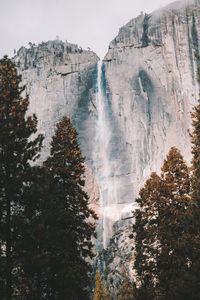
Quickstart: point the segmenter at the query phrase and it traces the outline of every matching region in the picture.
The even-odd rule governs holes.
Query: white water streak
[[[102,61],[98,61],[97,78],[97,84],[96,103],[97,111],[96,134],[96,139],[95,152],[96,160],[95,158],[96,168],[96,174],[98,182],[100,195],[100,205],[101,209],[100,214],[100,219],[102,219],[103,233],[102,231],[103,239],[103,247],[105,248],[107,243],[107,239],[108,233],[107,235],[106,212],[106,206],[109,202],[110,190],[111,186],[109,186],[109,179],[111,175],[109,156],[110,149],[109,149],[111,134],[109,123],[104,96],[102,92]]]
[[[95,144],[93,156],[95,168],[95,175],[98,184],[100,196],[100,222],[102,222],[102,232],[99,234],[102,235],[102,241],[104,249],[106,248],[111,237],[113,232],[113,225],[116,221],[120,219],[123,213],[130,212],[131,210],[130,204],[125,203],[125,204],[119,202],[123,199],[121,191],[124,183],[117,175],[118,168],[119,166],[119,162],[116,158],[112,158],[111,156],[113,148],[112,141],[113,135],[111,122],[112,120],[109,115],[109,109],[108,100],[103,92],[102,77],[102,61],[99,61],[97,71],[97,81],[96,104],[97,116],[96,123],[96,127]]]

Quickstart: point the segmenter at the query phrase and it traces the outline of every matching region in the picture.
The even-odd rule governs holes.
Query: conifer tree
[[[136,271],[136,284],[137,288],[136,295],[136,299],[140,300],[151,299],[155,299],[155,287],[157,280],[157,276],[156,259],[159,253],[158,226],[158,207],[160,199],[161,193],[162,182],[160,178],[156,173],[152,173],[150,177],[146,182],[144,186],[140,191],[139,196],[140,196],[136,201],[140,208],[136,210],[134,214],[135,218],[134,230],[135,234],[135,260],[134,267]]]
[[[13,275],[19,270],[20,259],[16,251],[16,246],[20,237],[19,233],[23,217],[24,205],[24,190],[30,186],[32,181],[30,162],[36,160],[41,147],[42,139],[41,135],[35,138],[29,138],[37,131],[37,119],[35,115],[26,117],[29,102],[28,97],[22,97],[22,93],[25,88],[21,84],[21,78],[17,73],[16,67],[12,61],[5,56],[0,62],[0,252],[0,282],[2,299],[11,300],[14,292],[18,289],[14,286],[18,277]]]
[[[164,162],[162,169],[161,176],[163,184],[162,187],[162,195],[160,199],[159,213],[158,234],[160,245],[160,251],[157,262],[159,285],[159,290],[165,295],[165,299],[183,299],[183,289],[185,294],[189,292],[189,287],[185,275],[189,273],[189,268],[188,264],[189,260],[189,251],[188,247],[190,243],[189,223],[191,212],[190,181],[189,172],[188,168],[179,150],[174,147],[172,147]]]
[[[189,273],[189,263],[190,261],[188,247],[190,243],[189,226],[191,211],[190,184],[189,172],[186,164],[179,150],[173,147],[170,151],[162,167],[161,178],[157,175],[153,173],[140,192],[140,198],[137,200],[139,207],[135,214],[136,219],[134,227],[136,235],[136,255],[135,266],[137,278],[137,284],[139,287],[137,291],[137,299],[153,299],[161,297],[166,300],[173,299],[185,299],[183,295],[183,289],[185,294],[190,290],[187,284],[187,276]]]
[[[93,257],[92,250],[93,245],[91,239],[95,229],[93,220],[97,217],[89,207],[88,196],[84,190],[84,186],[85,182],[84,177],[84,159],[81,153],[78,143],[76,130],[73,128],[69,119],[65,117],[57,125],[56,131],[51,144],[50,156],[44,164],[43,168],[45,177],[46,195],[47,200],[42,211],[42,229],[44,228],[45,234],[40,249],[43,260],[46,260],[45,276],[46,284],[44,285],[46,289],[47,299],[87,299],[88,295],[87,290],[89,283],[89,275],[90,267],[89,260]]]
[[[189,250],[191,255],[191,273],[187,281],[190,282],[191,288],[191,299],[197,299],[194,297],[200,298],[200,280],[199,282],[200,275],[200,102],[194,109],[192,113],[192,122],[193,130],[191,135],[192,149],[193,158],[192,159],[192,176],[191,180],[192,192],[191,190],[193,208],[191,218],[191,232],[190,230],[191,241]]]
[[[48,246],[44,247],[46,239],[46,232],[44,224],[45,208],[48,204],[49,199],[46,176],[42,167],[34,166],[32,169],[32,177],[33,183],[25,190],[24,195],[25,200],[24,205],[23,216],[20,228],[20,237],[16,245],[16,251],[18,254],[21,263],[18,274],[18,287],[17,292],[19,299],[37,300],[44,299],[49,299],[47,293],[47,283],[46,274],[48,269],[47,258],[48,254],[46,250]]]
[[[94,291],[93,300],[104,300],[103,297],[103,289],[101,281],[101,276],[99,270],[96,271],[95,280],[95,287]]]

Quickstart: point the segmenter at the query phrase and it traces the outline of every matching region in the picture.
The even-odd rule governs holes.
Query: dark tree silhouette
[[[35,115],[26,117],[29,102],[28,97],[22,97],[22,93],[25,89],[21,84],[21,78],[17,73],[16,67],[12,61],[5,56],[0,62],[0,256],[0,267],[1,272],[0,277],[1,293],[3,299],[11,300],[13,293],[18,289],[14,288],[17,278],[16,274],[18,270],[19,258],[16,252],[16,245],[19,238],[20,227],[24,209],[24,190],[31,185],[32,176],[30,162],[36,160],[38,157],[43,137],[40,135],[35,138],[29,139],[37,130],[37,119]]]
[[[77,134],[68,118],[64,118],[57,125],[56,131],[51,144],[50,156],[43,165],[41,172],[43,187],[38,180],[36,189],[40,194],[37,198],[42,200],[39,202],[38,219],[32,228],[35,228],[35,234],[32,240],[35,249],[33,265],[27,266],[27,270],[33,269],[32,277],[36,280],[32,289],[32,299],[37,296],[37,299],[88,299],[88,292],[87,288],[89,284],[90,259],[93,257],[92,250],[93,245],[91,239],[94,233],[96,216],[93,211],[89,208],[88,197],[84,189],[84,159],[81,153],[77,140]]]
[[[172,147],[162,167],[161,178],[154,172],[147,181],[144,187],[140,192],[140,197],[137,201],[139,205],[139,209],[135,213],[136,222],[134,226],[136,246],[136,255],[135,266],[137,278],[137,299],[163,299],[170,300],[187,299],[190,288],[188,281],[188,277],[190,273],[190,261],[189,246],[191,242],[190,233],[190,224],[192,208],[192,203],[190,195],[190,180],[188,168],[179,150],[174,147]]]

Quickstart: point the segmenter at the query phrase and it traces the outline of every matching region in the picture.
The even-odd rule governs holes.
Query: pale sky
[[[5,53],[12,57],[14,49],[18,50],[22,46],[27,46],[29,42],[38,44],[39,42],[55,39],[57,35],[62,40],[77,44],[85,49],[89,47],[97,53],[102,58],[106,53],[110,42],[118,33],[119,28],[127,23],[131,19],[137,16],[141,11],[149,13],[173,1],[171,0],[0,0],[0,59]]]

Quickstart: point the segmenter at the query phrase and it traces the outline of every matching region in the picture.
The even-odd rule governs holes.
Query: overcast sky
[[[84,48],[89,47],[96,52],[99,56],[103,57],[107,50],[109,42],[117,35],[119,28],[128,22],[131,18],[135,17],[142,11],[148,13],[173,1],[171,0],[0,0],[0,58],[5,54],[12,56],[14,49],[18,50],[22,45],[27,46],[28,42],[37,43],[57,38],[58,35],[60,39],[75,43]]]

